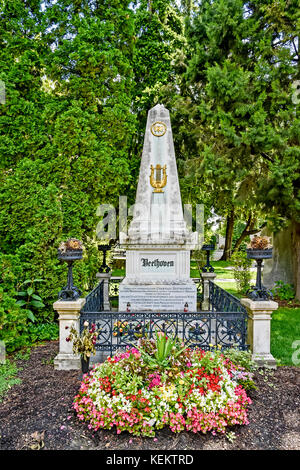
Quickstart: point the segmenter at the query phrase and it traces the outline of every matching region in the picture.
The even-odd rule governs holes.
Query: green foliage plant
[[[20,291],[17,292],[17,296],[21,298],[16,302],[17,305],[26,309],[28,319],[35,323],[37,317],[33,314],[35,309],[39,309],[45,307],[45,305],[42,301],[41,297],[36,294],[36,283],[43,282],[45,281],[42,279],[35,279],[31,280],[27,280],[23,282],[22,286],[24,286],[26,290]]]
[[[179,347],[179,340],[176,338],[173,339],[169,337],[162,331],[158,332],[156,330],[156,347],[155,352],[153,356],[151,356],[146,352],[142,349],[140,349],[142,356],[145,361],[151,368],[155,369],[157,368],[166,369],[170,367],[170,362],[171,351],[173,357],[176,358],[187,348],[185,347]]]
[[[289,301],[294,299],[295,297],[295,291],[293,285],[288,283],[284,283],[284,282],[280,280],[275,282],[275,287],[271,290],[274,296],[274,298],[282,301],[283,300]]]
[[[3,399],[5,395],[12,386],[21,383],[21,380],[15,376],[18,374],[18,369],[14,363],[7,360],[2,364],[0,364],[0,404]]]
[[[251,260],[247,258],[246,252],[242,251],[238,251],[233,254],[231,259],[233,264],[234,279],[235,279],[237,286],[238,292],[244,294],[250,288],[251,274],[250,269],[252,262]]]
[[[30,340],[28,329],[28,318],[29,312],[16,304],[16,299],[8,293],[0,286],[0,340],[4,341],[7,352],[11,352],[24,346],[27,345]]]
[[[33,323],[29,324],[28,329],[29,334],[31,343],[33,343],[45,341],[50,341],[57,340],[59,336],[59,327],[58,323],[54,322],[50,322],[46,323],[37,323],[33,324]]]

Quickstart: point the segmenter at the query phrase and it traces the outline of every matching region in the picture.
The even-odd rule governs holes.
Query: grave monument
[[[119,296],[119,311],[148,311],[152,312],[177,311],[196,311],[196,286],[190,277],[190,250],[195,249],[198,241],[198,234],[188,229],[183,213],[169,111],[162,105],[158,104],[149,111],[148,115],[136,197],[133,213],[133,217],[128,230],[128,234],[120,233],[120,246],[126,249],[126,276],[120,285]]]

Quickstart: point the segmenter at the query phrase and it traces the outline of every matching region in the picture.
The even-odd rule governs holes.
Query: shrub
[[[47,323],[35,324],[30,324],[28,328],[29,333],[31,342],[33,343],[41,341],[49,341],[58,339],[59,335],[59,326],[56,322],[49,323],[51,322]]]
[[[0,287],[0,340],[4,341],[7,352],[11,352],[28,344],[30,341],[28,329],[28,311],[17,305],[15,297],[14,299]]]
[[[234,278],[236,282],[237,286],[238,292],[244,294],[250,287],[251,275],[250,268],[253,260],[247,258],[246,252],[242,251],[238,251],[233,254],[231,258],[234,268],[233,270],[234,274]]]
[[[27,280],[23,282],[21,286],[22,290],[17,292],[16,294],[20,300],[17,300],[17,305],[26,309],[28,313],[28,317],[31,321],[36,322],[36,317],[35,312],[38,312],[37,308],[38,310],[46,306],[42,301],[41,297],[36,293],[36,285],[40,282],[44,282],[44,279],[35,279],[31,280]]]
[[[275,287],[271,290],[275,298],[279,300],[285,300],[287,301],[291,300],[295,298],[295,292],[294,288],[292,284],[285,283],[282,281],[276,281],[275,283]]]
[[[20,383],[21,381],[20,379],[16,377],[18,370],[15,364],[11,362],[7,361],[6,360],[4,364],[0,364],[0,403],[6,393],[12,386]]]

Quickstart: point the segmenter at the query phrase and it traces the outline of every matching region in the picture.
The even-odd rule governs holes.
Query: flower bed
[[[79,420],[87,422],[89,428],[95,430],[116,428],[117,433],[124,431],[137,435],[154,437],[156,431],[168,425],[173,432],[187,431],[200,432],[225,433],[229,426],[248,424],[247,415],[247,408],[251,401],[245,390],[254,386],[251,372],[238,364],[236,359],[241,353],[207,352],[185,348],[178,340],[172,341],[163,336],[158,336],[157,341],[145,339],[139,341],[138,346],[117,354],[103,363],[95,365],[90,374],[84,376],[79,392],[74,401],[73,406]],[[161,344],[162,340],[166,346],[163,352]]]

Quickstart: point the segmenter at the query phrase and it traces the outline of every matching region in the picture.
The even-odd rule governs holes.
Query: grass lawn
[[[239,298],[243,298],[243,294],[238,293],[236,283],[234,282],[218,281],[220,280],[216,279],[215,284],[216,284],[231,294]]]
[[[280,365],[300,365],[300,308],[290,308],[282,307],[273,313],[271,324],[271,354],[278,360]],[[294,361],[299,361],[298,364]]]
[[[300,308],[293,308],[281,307],[273,313],[271,324],[271,353],[278,361],[278,365],[287,365],[291,366],[295,365],[300,365]],[[243,297],[243,295],[238,293],[236,287],[235,283],[216,281],[217,284],[228,292],[239,298]],[[295,363],[295,359],[299,361],[298,364]],[[299,351],[297,355],[297,350]]]
[[[118,269],[113,269],[112,272],[112,276],[115,277],[124,277],[125,275],[125,269],[120,268]]]
[[[0,404],[2,400],[7,391],[14,385],[20,383],[21,381],[20,379],[16,377],[18,370],[16,366],[13,362],[6,360],[5,364],[0,364]]]
[[[211,264],[213,266],[215,274],[216,274],[217,278],[233,279],[234,277],[233,272],[233,268],[230,263],[229,261],[212,261]],[[192,260],[190,264],[191,265],[190,276],[193,277],[199,277],[200,275],[196,262]],[[230,269],[225,269],[227,268],[232,268]]]
[[[230,261],[212,261],[211,263],[215,270],[216,277],[217,279],[221,278],[226,279],[234,279],[233,268],[230,263]],[[191,263],[190,276],[194,278],[199,278],[200,276],[199,270],[198,270],[196,262],[192,260]],[[113,277],[121,277],[125,276],[125,269],[119,268],[121,269],[115,269],[111,272]],[[256,276],[255,271],[251,273],[251,277],[254,281]],[[223,269],[225,268],[231,268],[233,269]]]

